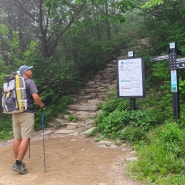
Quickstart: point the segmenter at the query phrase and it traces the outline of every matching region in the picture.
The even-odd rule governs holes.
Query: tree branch
[[[54,44],[51,49],[49,53],[49,56],[53,53],[56,48],[59,41],[63,35],[68,29],[79,15],[83,9],[87,1],[85,0],[84,0],[83,4],[82,4],[76,12],[75,14],[74,12],[74,14],[69,22],[65,28],[59,33],[54,42]]]

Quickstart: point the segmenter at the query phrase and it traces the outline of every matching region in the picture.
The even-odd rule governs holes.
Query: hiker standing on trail
[[[32,73],[31,68],[34,66],[29,66],[23,65],[19,67],[18,71],[19,71],[21,76],[25,79],[26,87],[26,91],[28,106],[27,110],[21,113],[17,113],[13,114],[12,118],[13,126],[13,131],[14,137],[13,148],[14,156],[16,160],[15,164],[12,166],[12,170],[14,170],[19,173],[24,174],[28,173],[27,169],[25,168],[25,164],[22,162],[27,151],[29,146],[30,140],[33,134],[34,130],[34,100],[41,108],[45,107],[41,100],[40,96],[38,95],[38,91],[34,81],[30,78],[32,78]]]

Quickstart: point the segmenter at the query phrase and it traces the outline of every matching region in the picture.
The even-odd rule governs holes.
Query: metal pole
[[[132,110],[136,110],[136,103],[135,98],[130,98],[130,113]],[[130,58],[134,58],[134,52],[133,51],[129,51],[128,54],[129,59]]]
[[[31,155],[30,152],[31,145],[30,147],[30,140],[32,139],[29,139],[29,159]]]
[[[41,109],[42,119],[42,126],[43,140],[43,147],[44,161],[44,171],[46,174],[46,166],[45,153],[45,146],[44,133],[44,115],[43,108]]]
[[[170,50],[169,57],[169,64],[171,71],[171,88],[173,103],[173,117],[175,121],[176,119],[180,118],[180,111],[179,94],[179,86],[178,71],[175,69],[177,68],[176,65],[176,57],[177,55],[176,50],[177,52],[176,44],[174,43],[170,43],[170,47],[169,52]]]

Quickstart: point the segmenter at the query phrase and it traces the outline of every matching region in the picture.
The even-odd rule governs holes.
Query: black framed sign
[[[117,96],[119,97],[138,98],[143,98],[146,96],[145,91],[145,79],[144,62],[142,58],[131,58],[127,59],[118,59],[117,62]]]

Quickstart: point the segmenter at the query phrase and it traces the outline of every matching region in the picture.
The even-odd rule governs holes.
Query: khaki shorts
[[[33,136],[34,130],[34,113],[15,113],[17,114],[13,114],[12,118],[13,126],[13,130],[14,138],[16,139],[20,139],[31,138]]]

